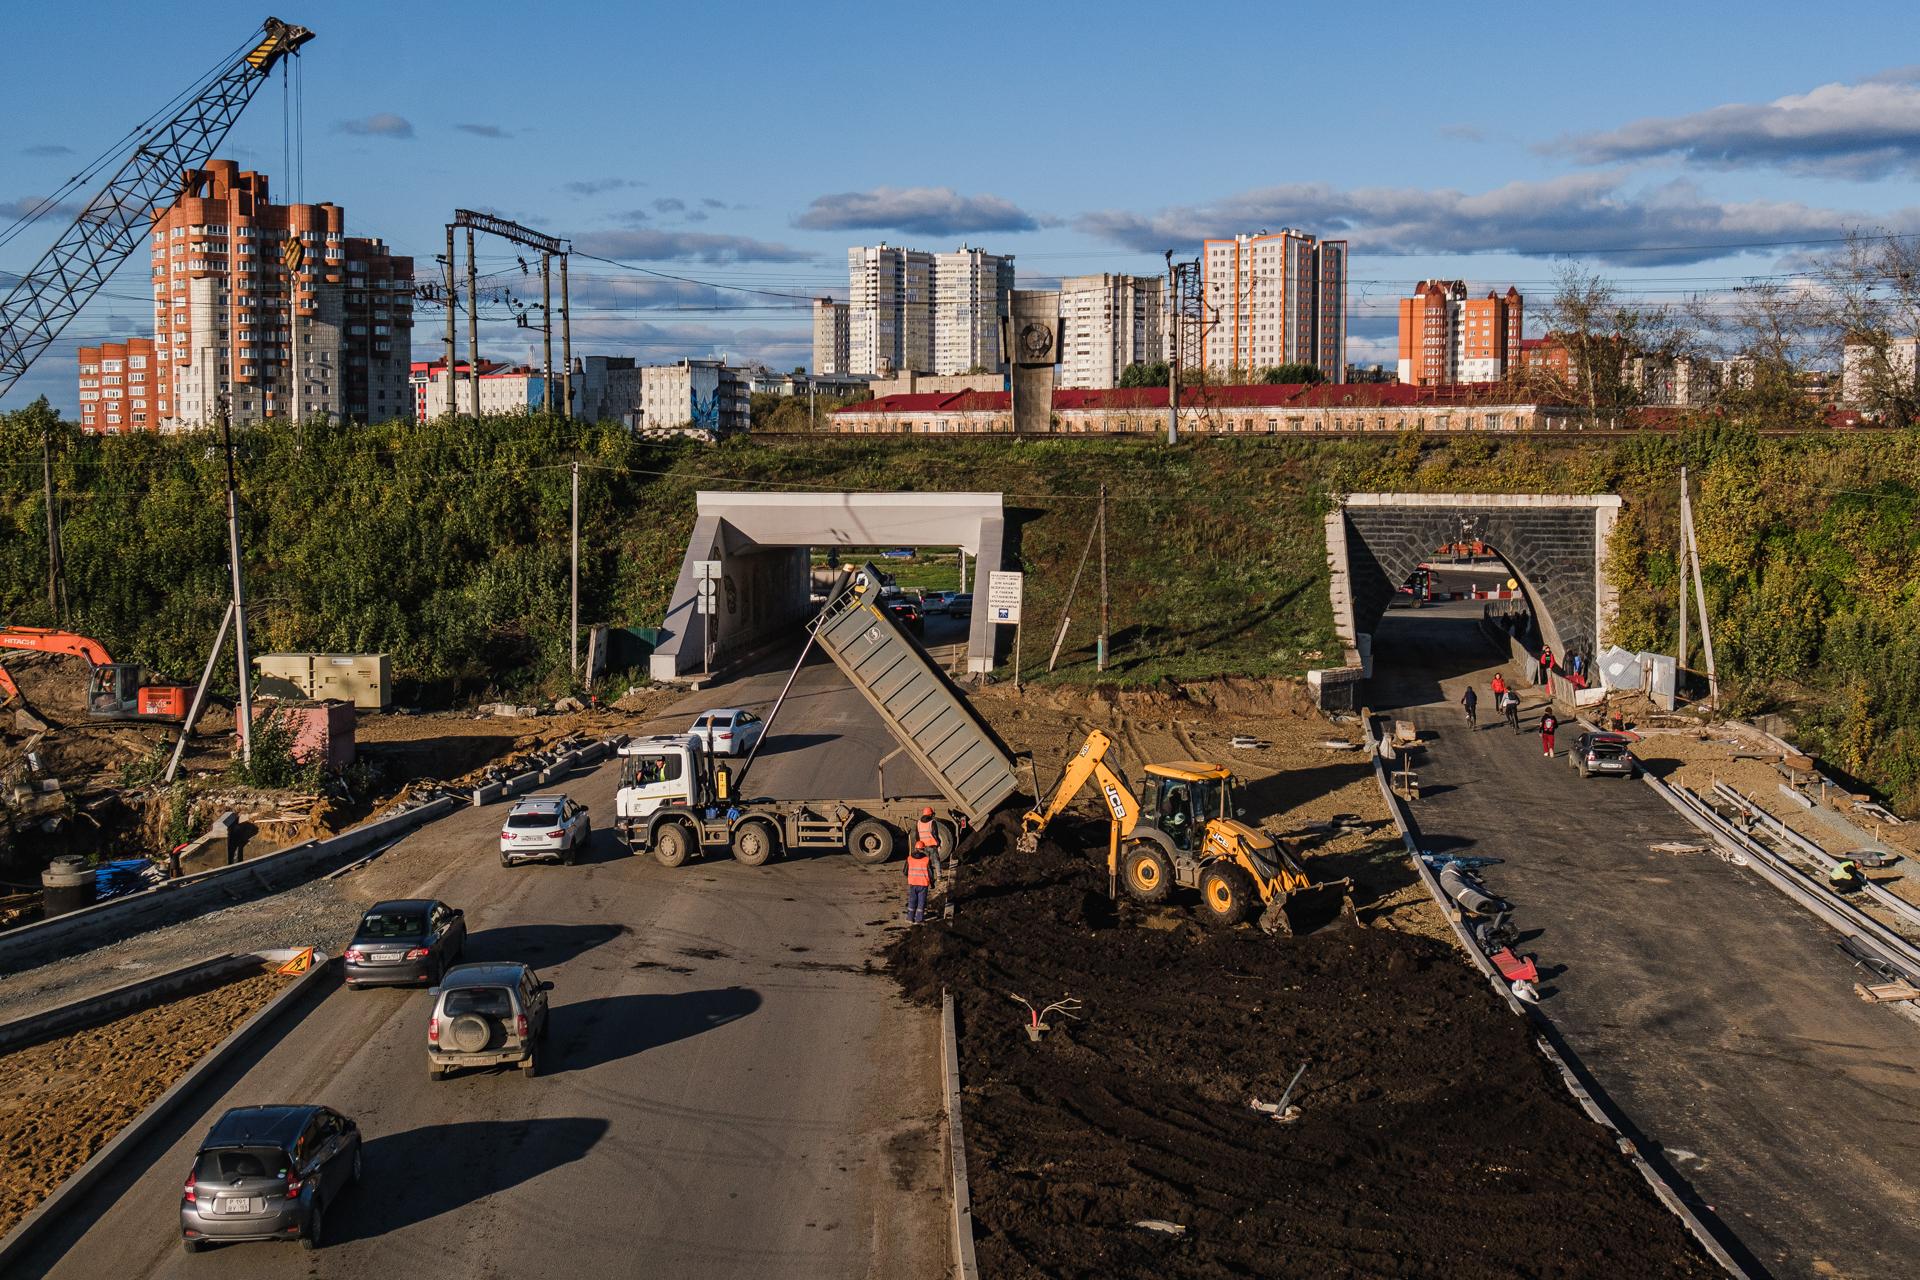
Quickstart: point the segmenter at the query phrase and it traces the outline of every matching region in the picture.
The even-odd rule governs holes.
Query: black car
[[[1615,774],[1629,778],[1638,777],[1639,763],[1630,751],[1630,739],[1618,734],[1603,732],[1589,732],[1581,734],[1569,755],[1571,767],[1585,779],[1597,773]]]
[[[347,987],[402,984],[434,985],[446,969],[463,958],[467,932],[462,911],[437,900],[412,899],[381,902],[366,911],[344,955],[344,979]]]
[[[898,597],[889,601],[886,606],[889,614],[895,621],[916,634],[924,633],[924,616],[921,606],[917,601],[904,597]]]
[[[947,612],[949,616],[961,618],[970,617],[973,601],[973,594],[969,592],[962,592],[952,596],[947,603]]]
[[[362,1139],[355,1121],[322,1105],[299,1104],[235,1108],[222,1115],[201,1143],[183,1189],[180,1214],[183,1248],[193,1254],[208,1244],[256,1240],[298,1240],[308,1249],[321,1247],[326,1211],[347,1186],[360,1180],[362,1169]]]

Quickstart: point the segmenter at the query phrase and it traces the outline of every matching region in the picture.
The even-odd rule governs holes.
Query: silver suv
[[[537,1074],[540,1047],[546,1041],[551,983],[540,980],[531,967],[514,961],[462,964],[447,971],[439,985],[428,992],[435,999],[427,1032],[429,1079],[441,1081],[458,1068],[516,1064],[529,1076]]]

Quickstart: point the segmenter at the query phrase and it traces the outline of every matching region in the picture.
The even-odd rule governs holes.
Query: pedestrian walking
[[[915,925],[924,922],[927,899],[934,877],[940,870],[938,859],[938,835],[933,808],[925,806],[916,827],[914,843],[905,863],[908,886],[908,922]]]
[[[1549,759],[1555,755],[1554,740],[1558,721],[1550,706],[1543,714],[1540,724],[1540,730],[1543,746],[1543,755]]]
[[[1502,673],[1496,672],[1491,681],[1491,690],[1495,697],[1497,707],[1508,689]]]
[[[1461,701],[1470,729],[1477,728],[1476,722],[1477,694],[1470,684],[1464,691]]]
[[[1553,654],[1549,647],[1543,646],[1540,652],[1539,659],[1543,682],[1547,695],[1551,698],[1553,691]]]

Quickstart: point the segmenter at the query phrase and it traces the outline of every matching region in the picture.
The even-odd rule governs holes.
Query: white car
[[[697,717],[688,734],[701,748],[717,755],[740,756],[752,749],[759,741],[765,729],[765,722],[755,714],[740,708],[711,709]]]
[[[500,861],[504,867],[528,861],[551,861],[571,866],[590,844],[591,828],[587,808],[562,795],[535,795],[522,798],[511,807],[500,834]]]

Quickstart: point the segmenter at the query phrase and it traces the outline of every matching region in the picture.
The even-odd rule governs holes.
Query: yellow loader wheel
[[[1143,843],[1130,846],[1123,854],[1122,879],[1129,896],[1144,904],[1157,904],[1166,901],[1173,888],[1172,867],[1165,853],[1155,845]]]
[[[1250,918],[1258,904],[1253,881],[1242,868],[1229,864],[1216,863],[1203,870],[1200,882],[1200,892],[1203,909],[1210,920],[1222,926],[1234,926]]]

